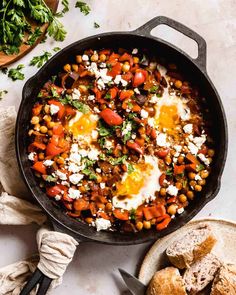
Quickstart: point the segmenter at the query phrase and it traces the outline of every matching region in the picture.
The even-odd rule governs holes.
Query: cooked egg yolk
[[[159,120],[159,124],[161,128],[172,129],[179,123],[179,119],[178,110],[176,105],[162,105],[160,109]]]
[[[69,131],[71,131],[72,132],[74,136],[84,135],[88,135],[91,134],[92,131],[96,129],[97,125],[97,121],[92,118],[91,114],[82,114],[79,119],[76,121],[70,126],[69,127]]]
[[[152,165],[148,163],[142,163],[144,164],[139,164],[133,165],[134,171],[127,175],[123,181],[119,183],[116,184],[117,190],[116,195],[121,197],[133,195],[137,195],[141,189],[145,185],[145,181],[150,175],[153,169]]]

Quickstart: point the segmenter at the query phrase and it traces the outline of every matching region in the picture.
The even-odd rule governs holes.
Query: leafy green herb
[[[51,92],[53,97],[58,98],[59,96],[59,95],[55,87],[51,87]]]
[[[131,102],[128,102],[127,104],[130,110],[131,108],[132,110],[133,104]]]
[[[135,169],[134,168],[129,162],[128,164],[128,174],[132,173]]]
[[[46,51],[42,54],[43,55],[33,57],[31,61],[30,60],[30,65],[34,66],[38,66],[36,67],[38,68],[42,67],[43,64],[49,60],[49,58],[53,55],[50,52]]]
[[[94,28],[99,28],[100,26],[98,23],[94,22]]]
[[[53,37],[56,41],[63,41],[65,38],[67,33],[62,24],[55,18],[54,17],[47,30],[49,36]]]
[[[7,90],[0,90],[0,100],[2,100],[5,94],[9,93],[8,92]]]
[[[97,178],[97,177],[93,169],[86,168],[82,170],[82,173],[86,175],[87,176],[89,176],[89,179],[92,180],[96,180]]]
[[[75,5],[75,7],[80,9],[80,10],[84,15],[88,15],[89,14],[91,10],[89,6],[84,2],[80,1],[77,1]]]
[[[104,98],[107,99],[111,100],[109,99],[111,99],[111,94],[108,92],[107,92]]]
[[[4,67],[0,68],[0,69],[3,74],[7,74],[8,70],[8,68],[7,67]]]
[[[83,160],[83,164],[84,164],[86,168],[93,166],[93,164],[96,162],[93,160],[88,159],[90,158],[84,158]]]
[[[46,177],[46,181],[49,182],[56,182],[57,180],[57,178],[52,176],[53,175],[49,175]]]
[[[205,169],[205,166],[203,164],[199,164],[196,168],[197,172],[198,172]]]
[[[99,156],[100,160],[101,160],[105,161],[106,159],[106,158],[105,154],[99,154]]]
[[[23,80],[25,76],[24,75],[21,71],[24,67],[24,65],[23,64],[19,64],[16,68],[13,68],[8,71],[8,77],[12,79],[13,81],[18,80]]]
[[[52,83],[56,83],[55,82],[57,78],[57,75],[53,75],[52,77],[51,75],[51,79]]]
[[[131,209],[130,214],[130,218],[131,220],[135,220],[136,218],[136,210],[135,209]]]
[[[63,7],[62,14],[64,14],[69,11],[69,1],[67,0],[62,0],[62,4],[64,8]]]
[[[35,44],[36,40],[42,35],[42,30],[41,32],[40,27],[37,27],[34,31],[34,32],[30,34],[27,41],[26,40],[26,44],[31,46]]]
[[[52,49],[54,50],[52,51],[57,52],[61,50],[61,48],[60,47],[56,47]]]
[[[149,91],[149,92],[153,94],[156,93],[159,87],[157,86],[152,86]]]
[[[104,125],[105,124],[101,121],[103,120],[99,120],[98,124],[99,130],[98,128],[99,135],[103,137],[112,135],[112,129]]]
[[[106,139],[104,138],[106,137],[102,137],[98,139],[98,142],[101,148],[104,148]]]
[[[81,112],[85,114],[89,112],[90,110],[89,106],[80,101],[75,100],[74,101],[70,95],[65,95],[64,97],[59,99],[59,101],[63,104],[68,104],[72,105],[75,108]]]
[[[157,97],[161,97],[163,96],[159,93],[158,92]]]
[[[131,120],[135,118],[136,116],[137,118],[137,114],[135,113],[129,113],[128,115],[128,119]]]
[[[171,176],[173,175],[173,173],[172,169],[167,169],[166,174],[166,175]]]
[[[110,164],[115,165],[123,164],[125,160],[126,160],[128,156],[126,155],[124,155],[118,158],[110,158],[109,160]]]

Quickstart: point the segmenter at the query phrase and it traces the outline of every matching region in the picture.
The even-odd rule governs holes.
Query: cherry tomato
[[[58,147],[54,144],[51,142],[49,143],[48,144],[46,148],[46,156],[54,156],[58,155],[63,152],[63,149],[59,147]]]
[[[127,141],[126,146],[127,144],[127,147],[134,150],[140,154],[143,154],[144,152],[143,150],[138,143],[130,141]]]
[[[115,112],[108,108],[105,109],[99,113],[99,114],[108,125],[112,126],[121,125],[123,123],[123,119],[116,113]]]
[[[133,80],[133,87],[137,87],[141,85],[145,82],[147,76],[147,72],[144,70],[143,70],[140,69],[136,70]]]
[[[51,197],[54,197],[59,194],[66,189],[66,187],[60,184],[50,187],[47,187],[46,190],[46,194]]]
[[[38,161],[37,163],[36,161],[32,167],[34,170],[42,174],[47,174],[46,169],[46,167],[44,165],[42,161]]]

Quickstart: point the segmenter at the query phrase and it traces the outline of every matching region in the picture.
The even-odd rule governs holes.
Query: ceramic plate
[[[155,242],[146,255],[144,259],[139,273],[139,277],[140,281],[147,285],[156,271],[161,269],[167,266],[171,265],[165,254],[165,249],[177,239],[179,239],[187,233],[185,232],[194,228],[200,224],[209,224],[213,230],[217,240],[216,244],[212,251],[220,258],[225,262],[236,264],[236,253],[235,249],[236,241],[236,223],[231,221],[216,219],[200,219],[189,223],[180,229],[165,237]],[[210,294],[206,291],[200,294]]]

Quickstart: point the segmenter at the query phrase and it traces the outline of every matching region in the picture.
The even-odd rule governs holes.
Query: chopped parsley
[[[118,158],[110,158],[109,160],[110,164],[115,165],[124,164],[124,162],[127,158],[129,156],[126,155],[124,155]]]
[[[129,174],[135,171],[134,167],[129,163],[128,163],[127,167],[128,171],[128,175]]]
[[[97,177],[93,169],[87,168],[86,168],[82,170],[82,173],[89,177],[89,180],[96,180],[97,178]]]
[[[100,28],[100,25],[98,23],[94,22],[94,28]]]
[[[85,114],[89,112],[90,110],[89,106],[80,101],[75,100],[74,101],[70,95],[65,95],[64,97],[59,99],[59,101],[63,104],[69,104],[75,108],[79,111]]]
[[[46,181],[49,182],[56,182],[57,180],[57,178],[52,176],[53,175],[49,175],[46,177]]]
[[[32,46],[36,41],[42,34],[42,30],[41,32],[40,27],[38,27],[33,31],[35,32],[32,32],[29,36],[27,42],[26,40],[26,44]]]
[[[109,136],[112,135],[112,129],[104,125],[103,121],[101,120],[99,120],[98,124],[99,128],[98,131],[100,136],[103,137]]]
[[[172,169],[167,169],[166,174],[166,175],[171,176],[173,175],[173,173]]]
[[[16,68],[13,68],[8,71],[8,77],[12,79],[13,81],[20,80],[24,80],[24,76],[25,77],[23,73],[21,71],[24,67],[24,65],[23,64],[19,64]]]
[[[30,65],[34,66],[38,66],[36,67],[38,68],[42,67],[43,64],[49,60],[49,58],[53,55],[50,52],[46,51],[42,54],[43,55],[33,57],[30,62]]]
[[[58,98],[59,96],[59,95],[55,87],[51,87],[51,92],[53,97]]]
[[[79,1],[77,1],[75,5],[75,7],[80,9],[80,10],[84,15],[88,15],[89,14],[91,10],[89,6],[85,2]]]
[[[205,166],[203,164],[199,164],[196,168],[197,172],[198,172],[205,169]]]
[[[136,218],[136,210],[135,209],[131,209],[130,214],[130,218],[131,220],[135,220]]]
[[[111,99],[111,94],[108,92],[107,92],[104,98],[107,99],[111,100],[109,99]]]
[[[157,91],[159,87],[157,86],[152,86],[149,91],[150,93],[155,94]]]

